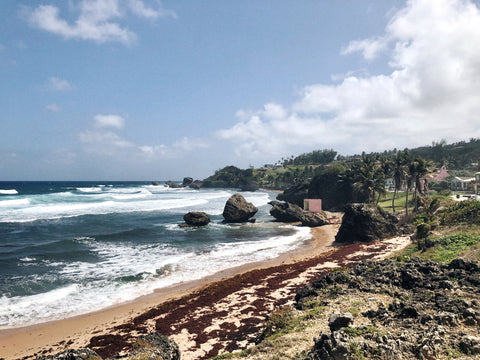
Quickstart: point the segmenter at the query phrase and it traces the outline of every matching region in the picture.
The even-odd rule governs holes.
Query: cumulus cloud
[[[61,110],[61,109],[58,105],[54,104],[50,104],[45,106],[46,109],[53,112],[57,112]]]
[[[71,90],[73,87],[67,80],[55,77],[50,77],[48,80],[48,85],[51,90],[56,91],[64,91]]]
[[[95,127],[100,128],[104,128],[108,127],[120,129],[123,129],[125,124],[125,120],[120,116],[111,114],[107,115],[97,114],[99,115],[94,116],[95,126]]]
[[[240,143],[238,152],[279,156],[302,147],[332,147],[345,153],[417,146],[444,138],[450,141],[480,137],[480,48],[480,11],[476,4],[468,0],[416,0],[407,2],[405,7],[393,14],[383,34],[368,39],[354,40],[341,50],[342,54],[350,56],[358,53],[371,64],[382,54],[388,57],[390,71],[383,74],[373,75],[350,75],[333,84],[313,84],[304,88],[298,100],[291,105],[267,104],[263,109],[249,112],[241,111],[237,112],[238,121],[233,127],[219,131],[217,135],[221,138]]]
[[[76,8],[79,13],[78,17],[72,24],[61,17],[59,8],[52,5],[40,5],[33,9],[27,9],[27,19],[32,26],[69,39],[89,40],[101,44],[107,42],[119,42],[127,45],[133,43],[136,39],[136,34],[120,24],[121,19],[125,19],[129,13],[142,18],[177,17],[173,11],[164,9],[160,2],[156,2],[156,7],[148,7],[142,0],[82,0]]]
[[[204,140],[185,137],[168,145],[163,144],[155,145],[150,145],[138,144],[133,141],[126,139],[120,132],[125,126],[125,122],[124,118],[118,115],[111,114],[105,115],[99,114],[94,116],[93,128],[83,131],[78,134],[78,139],[83,147],[84,151],[91,154],[120,158],[125,156],[144,159],[148,161],[163,158],[177,158],[195,150],[208,147],[208,145]]]

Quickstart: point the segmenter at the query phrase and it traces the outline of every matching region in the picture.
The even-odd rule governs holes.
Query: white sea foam
[[[12,209],[0,214],[0,222],[28,222],[43,219],[43,220],[56,219],[67,217],[73,217],[85,215],[95,215],[115,213],[142,212],[146,212],[166,210],[188,207],[192,207],[207,203],[207,200],[201,199],[190,199],[186,198],[182,199],[165,199],[137,201],[127,202],[129,201],[116,201],[86,202],[60,202],[45,204],[41,204],[25,207]]]
[[[15,189],[0,189],[0,194],[5,195],[13,195],[18,194],[18,191]]]
[[[0,200],[0,207],[16,207],[30,204],[30,200],[28,199],[15,199],[13,200]]]
[[[23,262],[31,262],[36,260],[36,258],[26,257],[18,259]]]
[[[152,292],[156,289],[182,282],[199,279],[225,269],[251,262],[270,259],[297,246],[303,241],[311,237],[309,228],[290,228],[296,232],[289,236],[279,236],[248,241],[221,243],[208,250],[196,252],[174,248],[165,244],[130,245],[125,243],[107,242],[96,241],[92,238],[77,238],[101,259],[95,263],[79,262],[61,263],[57,262],[48,264],[60,268],[59,272],[62,278],[72,284],[38,295],[10,298],[3,295],[0,299],[0,328],[4,328],[27,325],[93,311],[127,301]]]
[[[85,193],[95,193],[103,191],[101,187],[89,187],[87,188],[76,188],[77,191]]]

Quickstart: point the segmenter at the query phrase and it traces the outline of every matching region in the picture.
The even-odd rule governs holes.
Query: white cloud
[[[95,127],[99,128],[103,128],[108,127],[119,129],[123,129],[125,125],[125,120],[120,116],[111,114],[107,115],[103,115],[99,114],[95,116],[94,115]]]
[[[119,23],[120,19],[125,18],[129,12],[138,17],[149,18],[156,18],[170,16],[175,18],[176,14],[173,11],[164,9],[159,2],[156,8],[147,7],[142,0],[82,0],[79,4],[78,8],[79,14],[77,19],[72,24],[61,17],[59,8],[51,5],[41,5],[32,10],[28,10],[27,18],[31,25],[54,34],[62,36],[67,39],[76,39],[93,41],[99,44],[107,42],[119,42],[127,45],[133,43],[136,38],[136,34],[124,26]]]
[[[78,139],[82,145],[85,152],[105,156],[122,158],[127,156],[148,161],[163,158],[178,158],[198,149],[209,147],[204,140],[185,137],[168,145],[163,144],[157,145],[148,145],[138,144],[117,133],[125,127],[125,120],[120,116],[112,114],[104,115],[99,114],[94,116],[94,128],[83,131],[78,134]]]
[[[73,87],[67,80],[55,77],[50,77],[48,80],[48,85],[51,90],[56,91],[64,91],[71,90]]]
[[[140,17],[148,18],[152,18],[167,17],[177,18],[176,14],[173,10],[164,9],[159,1],[157,1],[158,5],[156,9],[146,7],[143,1],[137,0],[128,0],[127,3],[130,10],[136,15]]]
[[[46,109],[53,112],[57,112],[61,110],[61,109],[58,105],[54,104],[50,104],[45,106]]]
[[[466,0],[415,0],[407,2],[404,8],[394,13],[383,34],[368,39],[352,41],[341,53],[351,55],[358,52],[371,63],[382,52],[389,58],[390,72],[374,76],[366,74],[345,77],[339,84],[313,84],[304,88],[299,99],[292,106],[286,106],[267,104],[262,110],[250,112],[237,111],[238,121],[233,127],[217,132],[219,137],[240,144],[237,148],[239,154],[265,155],[282,156],[296,149],[332,147],[344,153],[419,146],[444,138],[453,141],[480,136],[480,11],[476,4]]]

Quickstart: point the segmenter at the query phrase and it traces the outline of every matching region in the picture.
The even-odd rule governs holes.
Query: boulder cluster
[[[242,195],[237,193],[231,196],[226,203],[224,208],[223,215],[225,222],[230,223],[254,222],[256,220],[251,218],[257,213],[258,209],[251,203],[246,201],[246,200]],[[184,215],[184,219],[185,223],[178,226],[183,227],[192,227],[205,226],[211,222],[209,215],[204,212],[190,212]]]
[[[174,182],[170,180],[165,183],[168,187],[173,188],[183,188],[188,187],[194,189],[200,189],[204,183],[200,180],[195,180],[194,182],[194,179],[190,177],[185,177],[183,180],[182,184],[179,184]],[[158,182],[152,182],[153,185],[158,185]]]
[[[480,264],[475,261],[457,259],[446,265],[415,258],[406,263],[387,260],[378,262],[366,261],[348,271],[342,270],[330,273],[300,290],[296,296],[296,306],[302,310],[314,299],[323,303],[327,308],[330,300],[324,295],[334,288],[336,296],[346,297],[363,292],[373,296],[384,294],[393,300],[362,312],[363,322],[360,326],[351,326],[353,317],[350,313],[330,315],[329,322],[331,333],[324,332],[320,334],[306,359],[333,359],[368,358],[391,359],[437,359],[480,354]]]

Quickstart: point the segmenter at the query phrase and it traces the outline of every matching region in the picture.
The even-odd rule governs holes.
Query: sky
[[[338,0],[334,1],[294,0],[227,1],[162,0],[1,0],[0,5],[0,180],[180,180],[186,176],[203,179],[224,166],[255,167],[314,150],[333,149],[343,155],[423,146],[445,139],[448,143],[480,137],[480,0]]]

